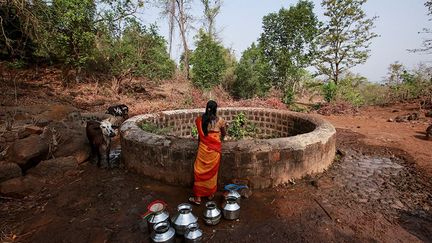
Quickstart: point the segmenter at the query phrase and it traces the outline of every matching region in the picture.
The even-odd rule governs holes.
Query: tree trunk
[[[191,78],[190,77],[189,70],[189,51],[187,43],[186,34],[186,25],[187,19],[185,15],[186,15],[184,7],[184,0],[176,0],[178,6],[179,14],[179,28],[182,39],[184,50],[184,63],[186,74],[187,79]]]
[[[170,0],[170,4],[169,8],[170,8],[169,14],[170,12],[169,21],[169,54],[171,58],[172,50],[173,37],[174,31],[174,23],[175,9],[175,0]]]
[[[335,85],[338,85],[339,77],[339,64],[337,63],[336,62],[335,66],[334,81]]]

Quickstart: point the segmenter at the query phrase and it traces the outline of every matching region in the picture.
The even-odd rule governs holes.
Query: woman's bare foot
[[[195,197],[191,196],[190,198],[189,196],[189,202],[194,203],[192,204],[200,205],[201,201],[201,197]]]
[[[214,194],[210,195],[208,198],[209,200],[213,200],[215,196]]]

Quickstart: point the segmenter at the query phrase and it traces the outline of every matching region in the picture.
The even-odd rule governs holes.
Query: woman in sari
[[[194,183],[193,190],[194,196],[190,197],[189,201],[198,205],[200,204],[202,197],[207,197],[212,200],[217,189],[217,179],[221,156],[221,142],[226,133],[225,132],[225,121],[216,115],[217,109],[217,103],[211,99],[207,104],[205,113],[201,116],[197,117],[195,122],[197,127],[199,138],[199,146],[197,156],[194,165]]]

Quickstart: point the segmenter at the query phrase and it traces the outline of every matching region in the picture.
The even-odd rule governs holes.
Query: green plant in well
[[[146,121],[145,121],[141,123],[140,126],[141,129],[147,132],[156,134],[161,135],[167,135],[171,130],[171,128],[169,127],[158,127],[158,125],[152,122]]]
[[[191,136],[195,138],[198,138],[198,129],[194,126],[192,127],[191,128]]]
[[[228,135],[236,140],[242,139],[249,136],[254,136],[256,131],[256,127],[255,124],[250,124],[246,116],[243,112],[242,112],[235,116],[228,129]]]

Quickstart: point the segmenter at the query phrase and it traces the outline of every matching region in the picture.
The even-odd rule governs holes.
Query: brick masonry
[[[318,117],[311,115],[271,109],[255,108],[219,108],[218,115],[230,122],[238,113],[243,112],[251,122],[255,124],[258,130],[258,136],[262,138],[277,137],[269,139],[262,139],[231,141],[223,143],[221,166],[219,172],[219,181],[221,185],[229,182],[233,179],[248,179],[253,188],[267,188],[286,183],[291,179],[300,178],[308,174],[320,173],[326,169],[333,161],[335,154],[336,130],[330,123]],[[177,110],[136,116],[125,121],[121,127],[122,161],[129,169],[146,176],[172,184],[191,186],[193,182],[193,166],[198,146],[197,141],[189,138],[196,117],[202,113],[203,109],[195,109],[191,110]],[[168,135],[163,136],[145,132],[136,125],[144,121],[155,122],[160,127],[169,127]]]

